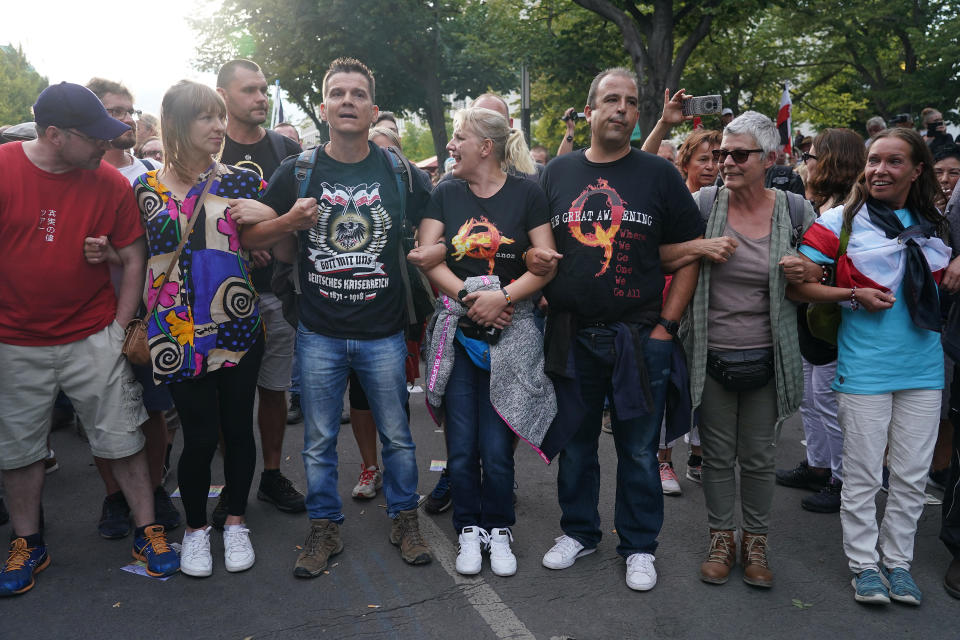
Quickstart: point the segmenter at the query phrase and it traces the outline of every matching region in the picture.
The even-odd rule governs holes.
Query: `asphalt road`
[[[257,556],[256,566],[241,575],[223,570],[222,539],[213,535],[214,575],[203,580],[177,575],[163,582],[120,570],[130,559],[131,540],[101,540],[95,531],[104,489],[86,447],[71,430],[54,432],[53,443],[61,469],[48,476],[44,499],[51,564],[30,593],[0,601],[0,638],[6,640],[93,638],[318,638],[607,639],[636,638],[946,638],[957,637],[960,603],[947,595],[940,584],[950,556],[937,538],[941,508],[927,507],[920,522],[913,573],[924,594],[923,606],[868,608],[855,603],[842,547],[839,516],[808,513],[798,506],[804,492],[777,487],[770,541],[775,587],[762,591],[743,584],[739,567],[725,586],[706,585],[697,578],[708,540],[701,487],[682,478],[686,456],[678,450],[676,465],[684,492],[681,497],[666,497],[666,516],[656,561],[660,581],[652,592],[636,593],[624,586],[625,564],[615,552],[616,536],[612,531],[615,454],[609,434],[601,437],[602,484],[600,509],[605,535],[597,551],[563,572],[544,569],[539,560],[560,533],[554,466],[547,466],[523,444],[517,452],[518,507],[513,548],[520,562],[517,575],[505,579],[493,575],[486,560],[480,577],[466,578],[455,573],[456,542],[449,511],[436,517],[421,513],[421,526],[437,557],[430,566],[408,567],[388,541],[389,525],[381,496],[363,503],[349,499],[361,462],[348,425],[340,438],[340,491],[345,501],[344,552],[334,558],[328,574],[309,581],[293,577],[292,567],[308,528],[307,516],[283,514],[252,496],[247,515]],[[428,471],[431,460],[445,458],[441,437],[424,409],[422,393],[411,398],[422,494],[430,491],[439,474]],[[299,453],[304,427],[288,427],[283,471],[303,489],[305,482]],[[777,465],[792,468],[803,456],[799,418],[784,426]],[[214,483],[223,483],[219,459],[214,464]],[[174,541],[182,539],[182,527],[169,537]],[[9,536],[9,525],[4,525],[0,536]]]

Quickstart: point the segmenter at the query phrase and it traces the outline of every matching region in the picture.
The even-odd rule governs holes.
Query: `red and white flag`
[[[789,85],[785,84],[777,116],[776,123],[780,136],[780,141],[781,147],[786,154],[790,156],[792,152],[791,134],[792,130],[792,106],[791,97],[789,91]]]

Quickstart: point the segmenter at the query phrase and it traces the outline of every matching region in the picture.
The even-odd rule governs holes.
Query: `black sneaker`
[[[224,486],[220,494],[211,516],[211,525],[218,530],[222,530],[225,524],[225,521],[228,515],[228,499],[226,486]]]
[[[0,525],[6,524],[9,520],[9,514],[5,506],[4,502],[2,498],[0,498]]]
[[[451,490],[448,470],[444,468],[441,473],[441,476],[431,494],[427,498],[423,508],[429,513],[434,514],[438,514],[448,509],[452,504]]]
[[[804,459],[795,469],[785,470],[778,469],[775,473],[777,484],[793,488],[807,489],[813,491],[819,491],[827,485],[831,476],[829,472],[824,474],[818,473],[812,469]]]
[[[129,535],[131,531],[130,509],[122,492],[118,491],[105,497],[102,507],[102,511],[98,526],[99,535],[107,539],[121,539]]]
[[[303,422],[303,415],[300,400],[300,394],[291,394],[290,403],[288,408],[287,419],[286,421],[288,425],[298,424]]]
[[[179,527],[182,521],[181,515],[173,503],[169,495],[162,486],[158,486],[155,490],[154,494],[155,512],[155,519],[156,523],[162,525],[167,533]]]
[[[841,506],[841,496],[842,482],[831,477],[826,486],[817,493],[806,496],[801,500],[801,505],[803,509],[813,512],[820,513],[839,513]]]
[[[289,479],[284,476],[279,470],[269,471],[264,470],[261,474],[257,495],[258,499],[272,503],[281,511],[293,513],[300,513],[306,510],[304,495],[296,489]]]

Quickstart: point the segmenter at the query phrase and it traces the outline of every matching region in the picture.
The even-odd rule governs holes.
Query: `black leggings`
[[[264,348],[262,336],[241,359],[237,366],[221,368],[198,379],[169,384],[169,388],[181,420],[184,445],[178,464],[178,478],[187,524],[191,528],[201,528],[207,524],[207,499],[211,478],[210,466],[218,446],[221,430],[225,443],[224,470],[226,485],[230,487],[228,498],[228,515],[243,516],[256,464],[256,446],[253,433],[253,407],[259,370]]]

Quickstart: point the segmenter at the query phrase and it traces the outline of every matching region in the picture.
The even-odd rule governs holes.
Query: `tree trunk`
[[[448,142],[447,131],[446,132],[445,103],[438,87],[429,91],[428,103],[426,110],[427,120],[430,128],[438,164],[438,170],[442,170],[443,163],[448,154],[446,148]]]

